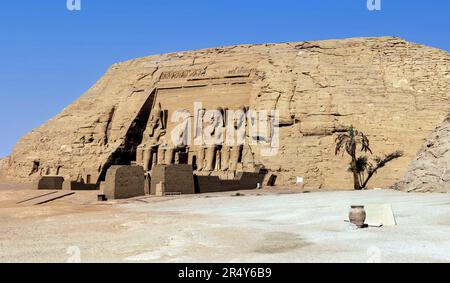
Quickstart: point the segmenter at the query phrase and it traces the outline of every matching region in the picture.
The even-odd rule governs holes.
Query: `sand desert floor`
[[[14,185],[2,185],[0,191],[0,262],[69,262],[76,256],[83,262],[446,262],[450,261],[450,194],[410,194],[386,190],[357,192],[349,191],[306,193],[293,193],[289,190],[269,189],[241,192],[242,196],[231,193],[159,198],[155,197],[138,198],[124,201],[96,202],[96,192],[79,192],[72,196],[42,205],[16,204],[22,200],[45,193]],[[345,221],[351,204],[367,204],[372,203],[392,203],[398,225],[394,227],[355,229]]]

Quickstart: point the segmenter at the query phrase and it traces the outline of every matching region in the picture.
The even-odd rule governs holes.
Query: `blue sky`
[[[99,79],[111,64],[137,57],[176,51],[237,44],[316,40],[351,37],[392,35],[450,51],[450,0],[423,1],[391,0],[381,0],[382,11],[368,11],[365,0],[312,0],[308,1],[294,0],[285,1],[241,0],[81,0],[81,11],[69,11],[66,7],[66,0],[16,0],[2,2],[0,9],[0,157],[8,155],[19,138],[55,115],[80,96]]]

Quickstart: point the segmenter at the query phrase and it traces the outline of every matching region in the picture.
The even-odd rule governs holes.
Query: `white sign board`
[[[365,205],[365,209],[367,217],[365,223],[369,225],[370,226],[377,226],[377,224],[381,224],[384,226],[395,226],[397,225],[394,214],[392,208],[393,207],[389,204],[367,204],[369,205]]]

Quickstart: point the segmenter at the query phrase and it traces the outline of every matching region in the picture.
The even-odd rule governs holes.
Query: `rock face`
[[[141,163],[144,154],[150,154],[144,150],[151,142],[149,137],[155,135],[153,124],[154,113],[169,113],[181,108],[191,111],[193,102],[201,102],[208,108],[217,107],[235,109],[243,106],[253,110],[278,110],[280,115],[280,145],[278,155],[263,157],[257,147],[244,146],[238,169],[250,170],[256,166],[264,166],[270,173],[278,175],[277,184],[295,184],[297,177],[303,177],[307,186],[342,189],[351,187],[352,177],[347,171],[349,158],[334,155],[334,138],[350,125],[365,132],[370,138],[373,151],[380,154],[402,149],[405,153],[404,157],[391,163],[371,181],[370,186],[384,187],[394,184],[404,175],[409,164],[425,140],[449,112],[450,92],[450,54],[444,51],[412,43],[393,37],[382,37],[275,44],[234,46],[145,57],[113,65],[101,79],[85,94],[55,117],[20,140],[2,166],[3,175],[18,181],[32,181],[42,175],[60,175],[72,180],[89,179],[97,183],[104,180],[108,168],[113,165],[126,165],[134,162]],[[169,128],[173,126],[170,121],[166,121]]]
[[[397,189],[412,192],[450,192],[450,114],[446,119],[432,134],[426,142],[415,159],[412,162],[405,177],[393,187]]]

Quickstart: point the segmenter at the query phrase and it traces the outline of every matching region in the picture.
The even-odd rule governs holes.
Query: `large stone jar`
[[[364,207],[365,206],[351,206],[351,209],[349,215],[350,222],[355,225],[359,228],[363,228],[366,218],[366,213]]]

